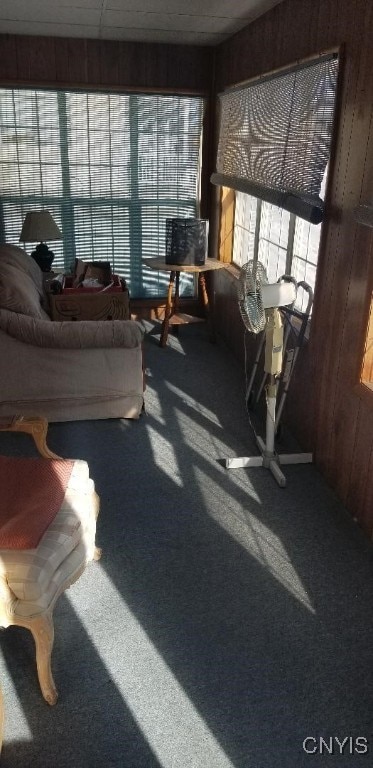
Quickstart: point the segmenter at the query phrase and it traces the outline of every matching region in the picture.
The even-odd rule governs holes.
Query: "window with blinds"
[[[284,274],[292,275],[298,283],[304,280],[314,291],[316,282],[316,274],[321,230],[319,225],[312,224],[283,209],[243,193],[236,192],[235,199],[234,234],[232,260],[238,267],[250,260],[259,261],[265,267],[270,283],[274,283]],[[300,291],[295,307],[301,311],[305,311],[309,296]]]
[[[294,67],[290,70],[263,77],[246,85],[229,89],[220,95],[221,116],[216,171],[211,178],[212,183],[240,191],[282,208],[315,224],[321,223],[323,216],[323,201],[319,195],[329,157],[333,123],[338,69],[338,58],[334,54]]]
[[[70,269],[76,257],[86,260],[110,260],[113,270],[127,280],[132,297],[162,297],[167,291],[167,274],[153,271],[143,265],[143,259],[165,256],[165,222],[168,217],[198,217],[203,103],[202,97],[169,95],[103,93],[1,88],[0,93],[0,237],[3,242],[18,243],[25,213],[32,210],[49,209],[63,234],[63,240],[48,244],[55,254],[53,269]],[[193,276],[183,275],[180,288],[183,295],[192,295],[194,288]],[[32,252],[34,244],[27,244],[27,251]]]

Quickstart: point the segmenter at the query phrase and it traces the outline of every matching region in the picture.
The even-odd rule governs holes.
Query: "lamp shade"
[[[24,220],[20,237],[20,242],[31,242],[62,239],[62,234],[59,228],[55,222],[50,212],[46,210],[34,211],[27,213]]]

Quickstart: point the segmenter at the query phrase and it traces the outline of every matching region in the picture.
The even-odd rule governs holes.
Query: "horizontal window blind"
[[[203,101],[202,97],[169,95],[96,93],[77,91],[14,89],[2,88],[0,92],[0,121],[1,161],[0,168],[1,238],[3,242],[18,242],[25,213],[31,210],[49,209],[63,233],[63,240],[48,244],[55,254],[53,269],[70,269],[76,257],[86,260],[109,259],[113,269],[127,280],[132,297],[156,297],[166,295],[168,276],[143,266],[143,259],[154,257],[163,258],[165,251],[165,220],[170,217],[194,217],[198,214]],[[190,296],[194,291],[193,276],[182,275],[182,293]],[[28,244],[24,246],[30,253],[36,244]]]
[[[319,195],[330,151],[338,69],[338,57],[326,56],[288,71],[258,80],[243,87],[233,88],[220,95],[221,118],[217,159],[217,171],[210,177],[213,183],[245,192],[289,211],[314,223],[320,223],[323,215],[323,201]]]

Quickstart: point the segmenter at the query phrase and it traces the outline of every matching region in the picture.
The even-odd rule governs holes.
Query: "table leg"
[[[177,314],[179,311],[179,291],[180,277],[180,273],[178,272],[177,271],[176,276],[175,289],[173,305],[173,310],[172,314]],[[173,332],[177,337],[179,330],[179,326],[174,324],[173,328]]]
[[[206,285],[205,275],[201,272],[199,275],[199,282],[202,299],[203,301],[204,309],[209,336],[211,342],[215,342],[216,340],[215,332],[213,322],[212,314],[210,309],[210,305]]]
[[[162,327],[160,342],[159,342],[161,347],[166,346],[167,342],[169,326],[169,321],[172,314],[172,298],[176,272],[171,270],[170,275],[165,313],[165,315]]]

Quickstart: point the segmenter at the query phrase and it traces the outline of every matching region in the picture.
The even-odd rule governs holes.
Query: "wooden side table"
[[[43,417],[32,417],[15,416],[8,418],[0,417],[0,431],[24,432],[30,434],[33,438],[38,451],[43,458],[58,459],[61,458],[49,450],[46,441],[48,426],[48,421]]]
[[[208,271],[220,269],[226,266],[224,262],[212,258],[206,259],[205,265],[167,264],[162,259],[154,258],[143,260],[149,268],[159,271],[166,271],[170,272],[165,315],[162,325],[162,329],[160,341],[160,346],[164,347],[167,343],[168,334],[170,325],[177,325],[200,321],[206,319],[209,329],[210,340],[214,341],[215,337],[209,299],[206,284],[204,273]],[[205,318],[199,318],[179,312],[179,284],[181,272],[194,273],[198,273],[198,281],[204,306]]]

